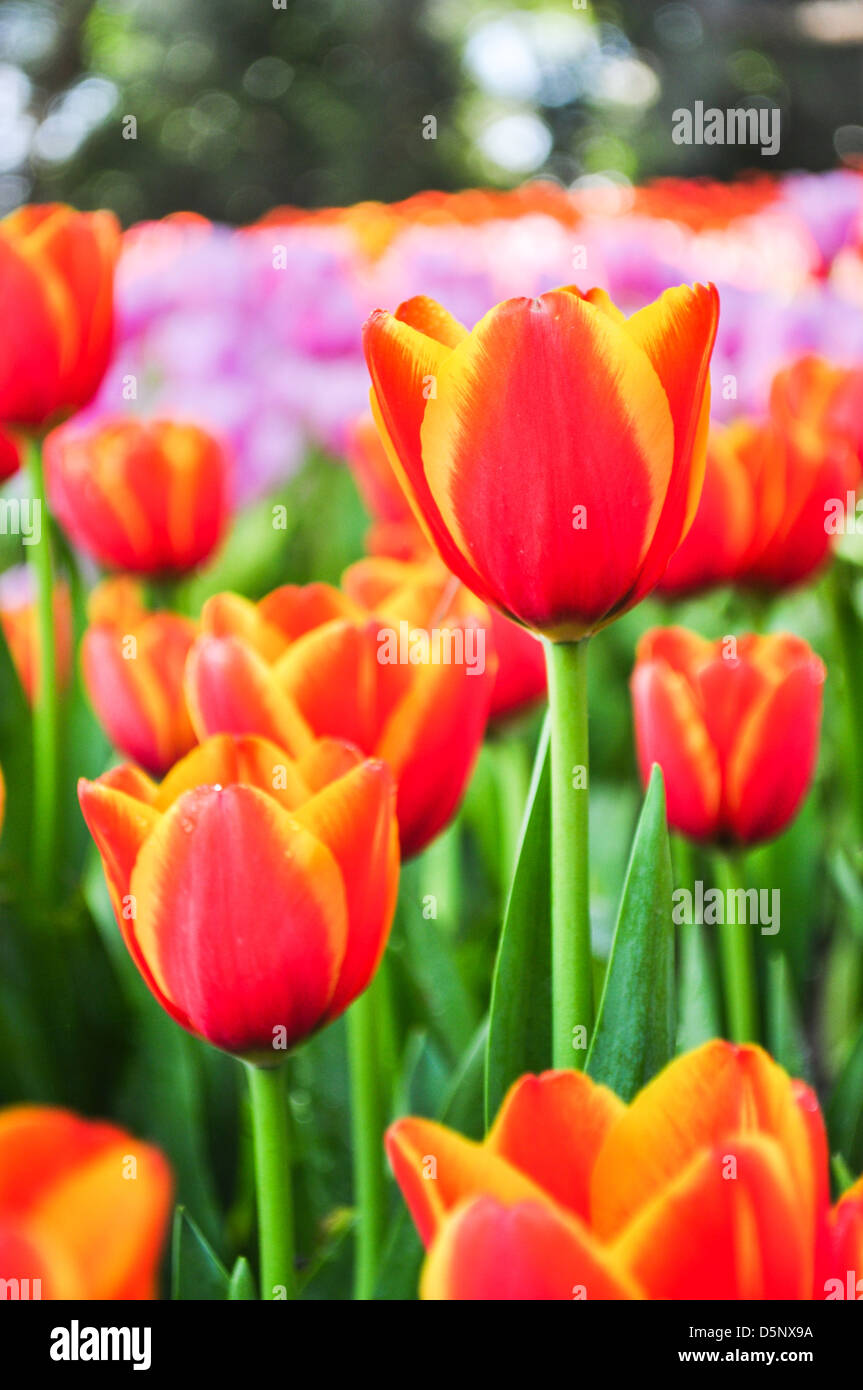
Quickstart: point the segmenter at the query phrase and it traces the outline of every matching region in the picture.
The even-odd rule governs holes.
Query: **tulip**
[[[637,603],[655,586],[693,519],[702,483],[709,409],[709,364],[719,314],[715,287],[674,288],[627,320],[604,291],[563,288],[536,298],[510,299],[491,310],[471,332],[428,297],[409,300],[393,315],[377,309],[363,327],[373,413],[398,479],[445,563],[477,596],[546,639],[551,733],[552,1058],[561,1066],[570,1063],[575,1032],[590,1034],[593,1022],[587,796],[573,793],[573,772],[588,786],[587,637]]]
[[[709,403],[708,367],[718,316],[717,292],[702,287],[673,289],[627,320],[602,291],[559,290],[536,299],[509,300],[493,309],[470,334],[440,306],[422,297],[406,302],[394,316],[378,309],[364,325],[365,352],[372,381],[372,404],[382,437],[405,489],[449,568],[473,591],[523,624],[557,641],[578,641],[636,603],[655,585],[692,520],[701,487]]]
[[[434,652],[401,651],[400,630],[325,584],[282,587],[256,605],[233,594],[218,595],[205,604],[201,617],[202,634],[190,652],[186,673],[186,699],[199,739],[219,732],[261,734],[299,757],[316,736],[344,739],[389,764],[398,783],[398,818],[403,855],[415,854],[445,827],[457,808],[479,750],[485,728],[494,674],[493,657],[480,663],[478,645],[473,665],[434,659]],[[463,642],[466,659],[479,625],[469,617],[451,625],[452,635]]]
[[[70,1300],[147,1300],[156,1297],[158,1267],[171,1206],[172,1178],[163,1154],[112,1124],[87,1120],[63,1109],[22,1104],[0,1111],[0,1278],[18,1290],[12,1297]]]
[[[159,787],[131,764],[108,772],[96,781],[78,783],[82,811],[100,853],[117,921],[134,962],[159,1003],[182,1027],[248,1062],[254,1130],[263,1297],[294,1296],[294,1272],[289,1143],[281,1061],[287,1050],[340,1015],[368,987],[383,953],[396,904],[398,851],[393,778],[383,762],[367,760],[351,745],[333,740],[312,741],[298,759],[263,738],[222,735],[206,741],[175,766]],[[367,1032],[374,1022],[365,1008],[348,1016],[351,1033]],[[364,1231],[369,1231],[368,1210],[363,1207]]]
[[[22,459],[22,445],[16,434],[6,430],[0,430],[0,483],[4,482],[14,475],[20,468]]]
[[[114,271],[120,247],[120,229],[114,216],[109,212],[78,213],[63,205],[24,206],[0,221],[0,297],[6,329],[0,361],[0,422],[37,428],[90,402],[107,367],[112,344]]]
[[[683,596],[735,581],[742,570],[744,559],[752,549],[756,526],[756,505],[752,480],[746,464],[746,453],[735,446],[740,432],[733,427],[725,430],[714,428],[709,438],[703,489],[692,526],[682,544],[671,558],[657,589],[659,593],[672,597]]]
[[[381,762],[364,761],[354,748],[328,739],[311,744],[298,760],[263,738],[221,736],[206,741],[180,761],[159,786],[130,763],[79,785],[80,806],[100,853],[120,931],[144,980],[167,1012],[190,1032],[231,1053],[273,1066],[280,1054],[339,1015],[369,983],[385,945],[394,908],[398,868],[391,774]]]
[[[73,422],[52,433],[46,440],[45,455],[48,496],[60,522],[75,544],[107,567],[147,574],[187,571],[207,559],[222,537],[227,520],[227,459],[217,440],[196,426],[168,421],[147,422],[130,418],[82,424]]]
[[[669,826],[692,838],[722,844],[753,845],[777,836],[795,816],[811,783],[817,758],[825,667],[804,640],[791,635],[748,635],[711,642],[680,627],[651,630],[641,638],[631,684],[639,767],[645,786],[653,763],[660,763],[664,773]]]
[[[41,651],[40,632],[32,571],[26,566],[15,566],[0,577],[0,623],[15,670],[30,704],[36,703],[41,683]],[[53,597],[55,684],[61,689],[67,685],[71,674],[73,637],[71,602],[68,588],[63,581],[56,581]]]
[[[139,586],[126,577],[103,581],[92,593],[88,606],[89,624],[82,641],[81,655],[84,683],[97,716],[114,746],[155,776],[163,774],[196,743],[182,690],[186,659],[196,635],[196,625],[191,620],[168,611],[148,612],[141,600]]]
[[[830,1296],[831,1279],[859,1265],[863,1250],[860,1184],[830,1210],[827,1144],[816,1098],[807,1086],[790,1078],[764,1051],[716,1040],[675,1059],[626,1106],[613,1093],[579,1072],[558,1070],[521,1078],[510,1090],[486,1139],[479,1145],[430,1120],[399,1119],[388,1131],[387,1148],[395,1175],[428,1252],[421,1283],[421,1296],[433,1299],[724,1299],[812,1299]]]

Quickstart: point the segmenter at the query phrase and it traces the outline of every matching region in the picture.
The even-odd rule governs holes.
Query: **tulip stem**
[[[719,926],[719,946],[726,1007],[726,1021],[733,1043],[757,1042],[759,1033],[757,995],[752,923],[728,920],[731,915],[729,904],[741,902],[741,898],[733,895],[745,882],[741,864],[736,856],[721,853],[717,858],[717,878],[725,896],[726,910],[724,923]]]
[[[347,1014],[351,1104],[351,1120],[355,1207],[357,1211],[354,1276],[354,1299],[366,1301],[373,1299],[385,1218],[386,1198],[386,1179],[383,1163],[383,1142],[375,1036],[374,1002],[370,991],[366,990],[350,1007]]]
[[[54,586],[51,527],[46,497],[41,443],[32,437],[27,448],[34,503],[38,504],[42,519],[40,539],[35,549],[34,562],[37,583],[38,679],[33,697],[33,772],[34,780],[32,861],[34,882],[37,892],[44,901],[51,901],[56,853],[58,778],[58,707],[54,613]]]
[[[587,643],[586,639],[573,643],[546,643],[551,731],[551,793],[552,1055],[554,1067],[583,1069],[593,1025],[593,993],[589,895],[589,841]]]
[[[259,1240],[261,1297],[266,1300],[278,1297],[291,1299],[295,1297],[294,1243],[289,1121],[285,1093],[285,1067],[264,1068],[249,1064],[248,1070],[253,1123]]]

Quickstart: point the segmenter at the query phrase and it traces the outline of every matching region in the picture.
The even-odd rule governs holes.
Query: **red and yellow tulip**
[[[797,584],[812,575],[828,558],[834,538],[826,523],[830,502],[845,507],[846,493],[854,485],[859,471],[858,457],[846,439],[816,427],[812,422],[788,418],[784,422],[740,420],[727,427],[715,429],[711,437],[704,488],[692,528],[671,560],[659,587],[664,592],[676,595],[727,582],[772,589]]]
[[[73,422],[51,433],[44,444],[48,496],[56,516],[74,543],[107,567],[138,573],[153,574],[187,571],[207,559],[222,537],[227,522],[228,466],[222,446],[207,432],[191,424],[128,418],[82,424]]]
[[[485,1141],[477,1144],[430,1120],[410,1118],[397,1121],[388,1132],[387,1145],[393,1169],[428,1252],[420,1290],[425,1299],[486,1299],[813,1299],[829,1297],[832,1281],[863,1262],[863,1192],[859,1184],[830,1210],[827,1143],[817,1101],[809,1087],[790,1078],[761,1048],[714,1041],[676,1059],[626,1106],[609,1090],[574,1070],[523,1077],[511,1088]]]
[[[384,763],[364,760],[354,747],[331,740],[310,743],[298,759],[263,738],[221,735],[192,750],[158,786],[129,763],[79,786],[80,807],[100,853],[117,921],[135,963],[157,1000],[180,1025],[220,1048],[267,1066],[285,1057],[283,1052],[339,1015],[370,982],[387,941],[399,879],[393,779]]]
[[[645,786],[654,762],[663,767],[669,826],[692,838],[729,844],[754,844],[778,835],[795,816],[809,788],[817,760],[825,667],[803,639],[787,634],[728,637],[711,642],[681,627],[650,630],[640,641],[631,683],[639,767]]]
[[[93,592],[88,603],[89,625],[82,640],[81,659],[85,685],[95,712],[114,746],[150,773],[161,775],[194,746],[196,739],[186,707],[183,686],[186,659],[197,632],[194,621],[168,611],[151,612],[144,606],[139,586],[126,576],[103,581]]]
[[[110,212],[80,213],[60,204],[21,207],[0,222],[0,302],[6,327],[0,349],[0,419],[2,423],[40,428],[89,402],[103,377],[112,347],[114,270],[120,247],[120,228]]]
[[[24,1104],[0,1112],[0,1279],[16,1282],[18,1298],[89,1300],[144,1300],[156,1297],[158,1265],[166,1233],[173,1185],[169,1168],[160,1152],[112,1124],[87,1120],[65,1110]]]
[[[403,856],[416,853],[448,823],[462,796],[484,735],[494,677],[494,657],[474,666],[430,659],[390,660],[383,644],[393,620],[370,614],[342,592],[323,584],[280,587],[256,605],[234,594],[220,594],[205,604],[201,617],[202,634],[190,652],[186,674],[186,696],[193,724],[200,739],[219,732],[261,734],[300,757],[316,737],[342,738],[389,765],[398,783],[398,818]],[[426,587],[411,600],[417,628],[424,628],[430,590]],[[475,619],[465,618],[450,624],[467,639]]]
[[[603,291],[566,288],[532,299],[513,299],[496,306],[470,333],[439,305],[423,297],[408,301],[393,315],[378,309],[364,325],[365,352],[372,382],[372,406],[387,452],[415,509],[447,566],[476,594],[531,629],[557,641],[577,641],[633,606],[654,587],[694,517],[702,484],[709,404],[708,368],[718,319],[718,298],[712,286],[672,289],[627,320]]]

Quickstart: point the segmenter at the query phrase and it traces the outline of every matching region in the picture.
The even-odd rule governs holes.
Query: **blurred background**
[[[0,214],[24,200],[67,200],[82,208],[111,206],[126,223],[184,208],[227,222],[248,222],[278,203],[307,207],[402,198],[424,188],[454,189],[474,184],[508,187],[540,173],[570,185],[605,179],[638,182],[660,174],[728,177],[747,168],[820,170],[863,157],[859,95],[863,61],[863,4],[858,0],[702,0],[698,3],[657,3],[651,0],[588,4],[583,0],[499,0],[154,0],[3,0],[0,4]],[[782,139],[779,155],[764,159],[749,146],[676,146],[670,139],[673,110],[699,99],[707,106],[774,105],[781,109]]]

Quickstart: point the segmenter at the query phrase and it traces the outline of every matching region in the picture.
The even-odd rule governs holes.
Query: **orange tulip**
[[[521,1078],[509,1092],[485,1141],[479,1145],[428,1119],[399,1119],[388,1131],[387,1146],[393,1169],[428,1253],[420,1288],[431,1299],[810,1299],[831,1296],[830,1279],[859,1266],[863,1248],[860,1198],[853,1190],[830,1212],[827,1146],[817,1100],[807,1086],[790,1078],[761,1048],[714,1041],[674,1060],[627,1105],[583,1073],[558,1070]]]
[[[482,627],[470,616],[439,628],[450,640],[436,652],[409,641],[414,630],[426,637],[428,589],[410,599],[417,626],[370,614],[344,594],[322,583],[303,587],[283,586],[256,605],[234,594],[217,595],[204,606],[201,617],[202,634],[190,653],[186,673],[186,699],[199,738],[219,732],[261,734],[300,756],[315,737],[342,738],[389,765],[398,782],[398,817],[403,855],[415,854],[447,824],[457,807],[478,754],[486,723],[496,663],[481,650]]]
[[[183,572],[206,560],[221,538],[227,521],[227,458],[214,438],[194,425],[129,418],[85,424],[71,423],[50,434],[44,443],[48,496],[56,516],[74,543],[107,567],[140,573]]]
[[[599,289],[584,295],[572,287],[531,299],[515,299],[496,306],[470,334],[438,304],[424,298],[409,300],[394,316],[378,309],[365,324],[365,350],[372,382],[372,407],[387,450],[414,507],[448,567],[478,595],[533,630],[559,641],[579,640],[633,606],[653,588],[692,521],[702,484],[709,403],[708,367],[719,313],[715,288],[674,288],[627,320]]]
[[[112,344],[114,270],[120,247],[120,226],[109,212],[79,213],[63,205],[23,206],[0,222],[0,299],[5,327],[0,353],[0,422],[39,427],[90,402],[107,367]]]
[[[125,576],[105,581],[93,591],[88,605],[89,625],[83,637],[81,654],[84,681],[93,708],[115,747],[153,774],[163,774],[196,743],[185,702],[183,681],[186,658],[196,635],[196,624],[189,619],[167,611],[149,612],[142,602],[139,586]]]
[[[100,853],[118,925],[144,981],[168,1013],[186,1029],[225,1050],[265,1065],[283,1059],[284,1051],[339,1015],[369,984],[385,946],[396,902],[398,858],[392,777],[383,763],[363,760],[356,749],[330,739],[311,744],[297,760],[263,738],[222,736],[210,739],[177,764],[159,786],[130,764],[78,785],[83,814]]]
[[[662,592],[678,594],[728,581],[756,587],[780,588],[801,582],[815,572],[829,556],[833,538],[828,522],[831,501],[845,510],[846,495],[860,471],[856,455],[847,440],[800,418],[781,423],[741,420],[711,434],[704,490],[691,531],[671,560],[659,587]]]
[[[778,835],[795,816],[810,786],[817,758],[825,667],[804,640],[790,635],[748,635],[711,642],[681,627],[651,630],[641,638],[631,684],[639,766],[645,786],[654,762],[663,767],[669,826],[694,839],[751,845]]]
[[[172,1181],[170,1171],[161,1153],[110,1123],[89,1121],[65,1110],[33,1105],[22,1105],[0,1111],[0,1277],[19,1299],[144,1300],[156,1297],[158,1267],[171,1205]]]
[[[15,566],[0,577],[0,625],[18,676],[30,704],[35,702],[40,678],[40,659],[39,630],[32,571],[26,566]],[[73,638],[71,599],[65,582],[57,581],[54,588],[54,609],[56,676],[58,687],[67,685],[71,674]]]

